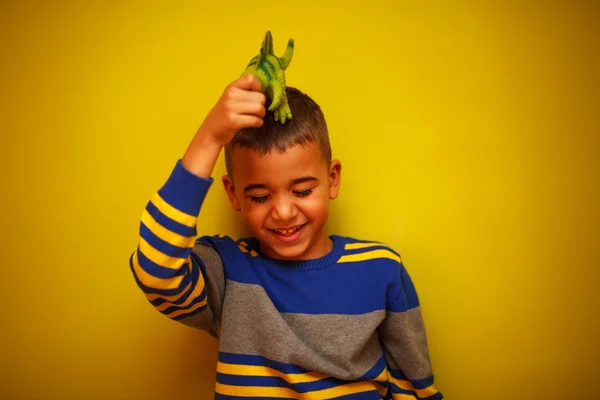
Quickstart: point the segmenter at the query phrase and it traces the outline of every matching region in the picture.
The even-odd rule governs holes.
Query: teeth
[[[275,229],[275,231],[281,234],[289,234],[294,232],[300,229],[301,226],[299,226],[289,229]]]

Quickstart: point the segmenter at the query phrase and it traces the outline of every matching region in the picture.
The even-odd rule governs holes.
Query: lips
[[[303,229],[307,223],[304,224],[280,229],[269,229],[279,241],[289,244],[298,240],[303,231]]]
[[[303,225],[297,225],[297,226],[289,228],[281,229],[271,229],[275,232],[281,235],[288,236],[292,235],[294,233],[300,229]]]

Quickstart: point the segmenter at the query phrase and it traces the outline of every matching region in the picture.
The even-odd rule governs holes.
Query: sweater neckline
[[[285,260],[270,258],[266,256],[260,251],[260,247],[257,239],[252,237],[253,246],[261,258],[267,265],[282,268],[293,270],[309,270],[325,268],[336,263],[343,254],[344,250],[344,244],[342,238],[336,235],[327,236],[333,241],[333,248],[325,255],[318,258],[307,260]]]

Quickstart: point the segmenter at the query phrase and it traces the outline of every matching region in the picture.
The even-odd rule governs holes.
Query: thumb
[[[262,92],[262,86],[257,76],[253,74],[247,74],[233,82],[233,86],[242,89],[246,90],[250,90],[258,92]]]

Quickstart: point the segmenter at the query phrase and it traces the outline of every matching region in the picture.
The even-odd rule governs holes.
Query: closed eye
[[[267,201],[269,199],[270,195],[267,195],[263,196],[249,196],[250,200],[257,203],[263,203]]]
[[[293,193],[298,197],[305,197],[311,194],[313,190],[314,189],[307,189],[309,190],[299,191],[294,191]]]

